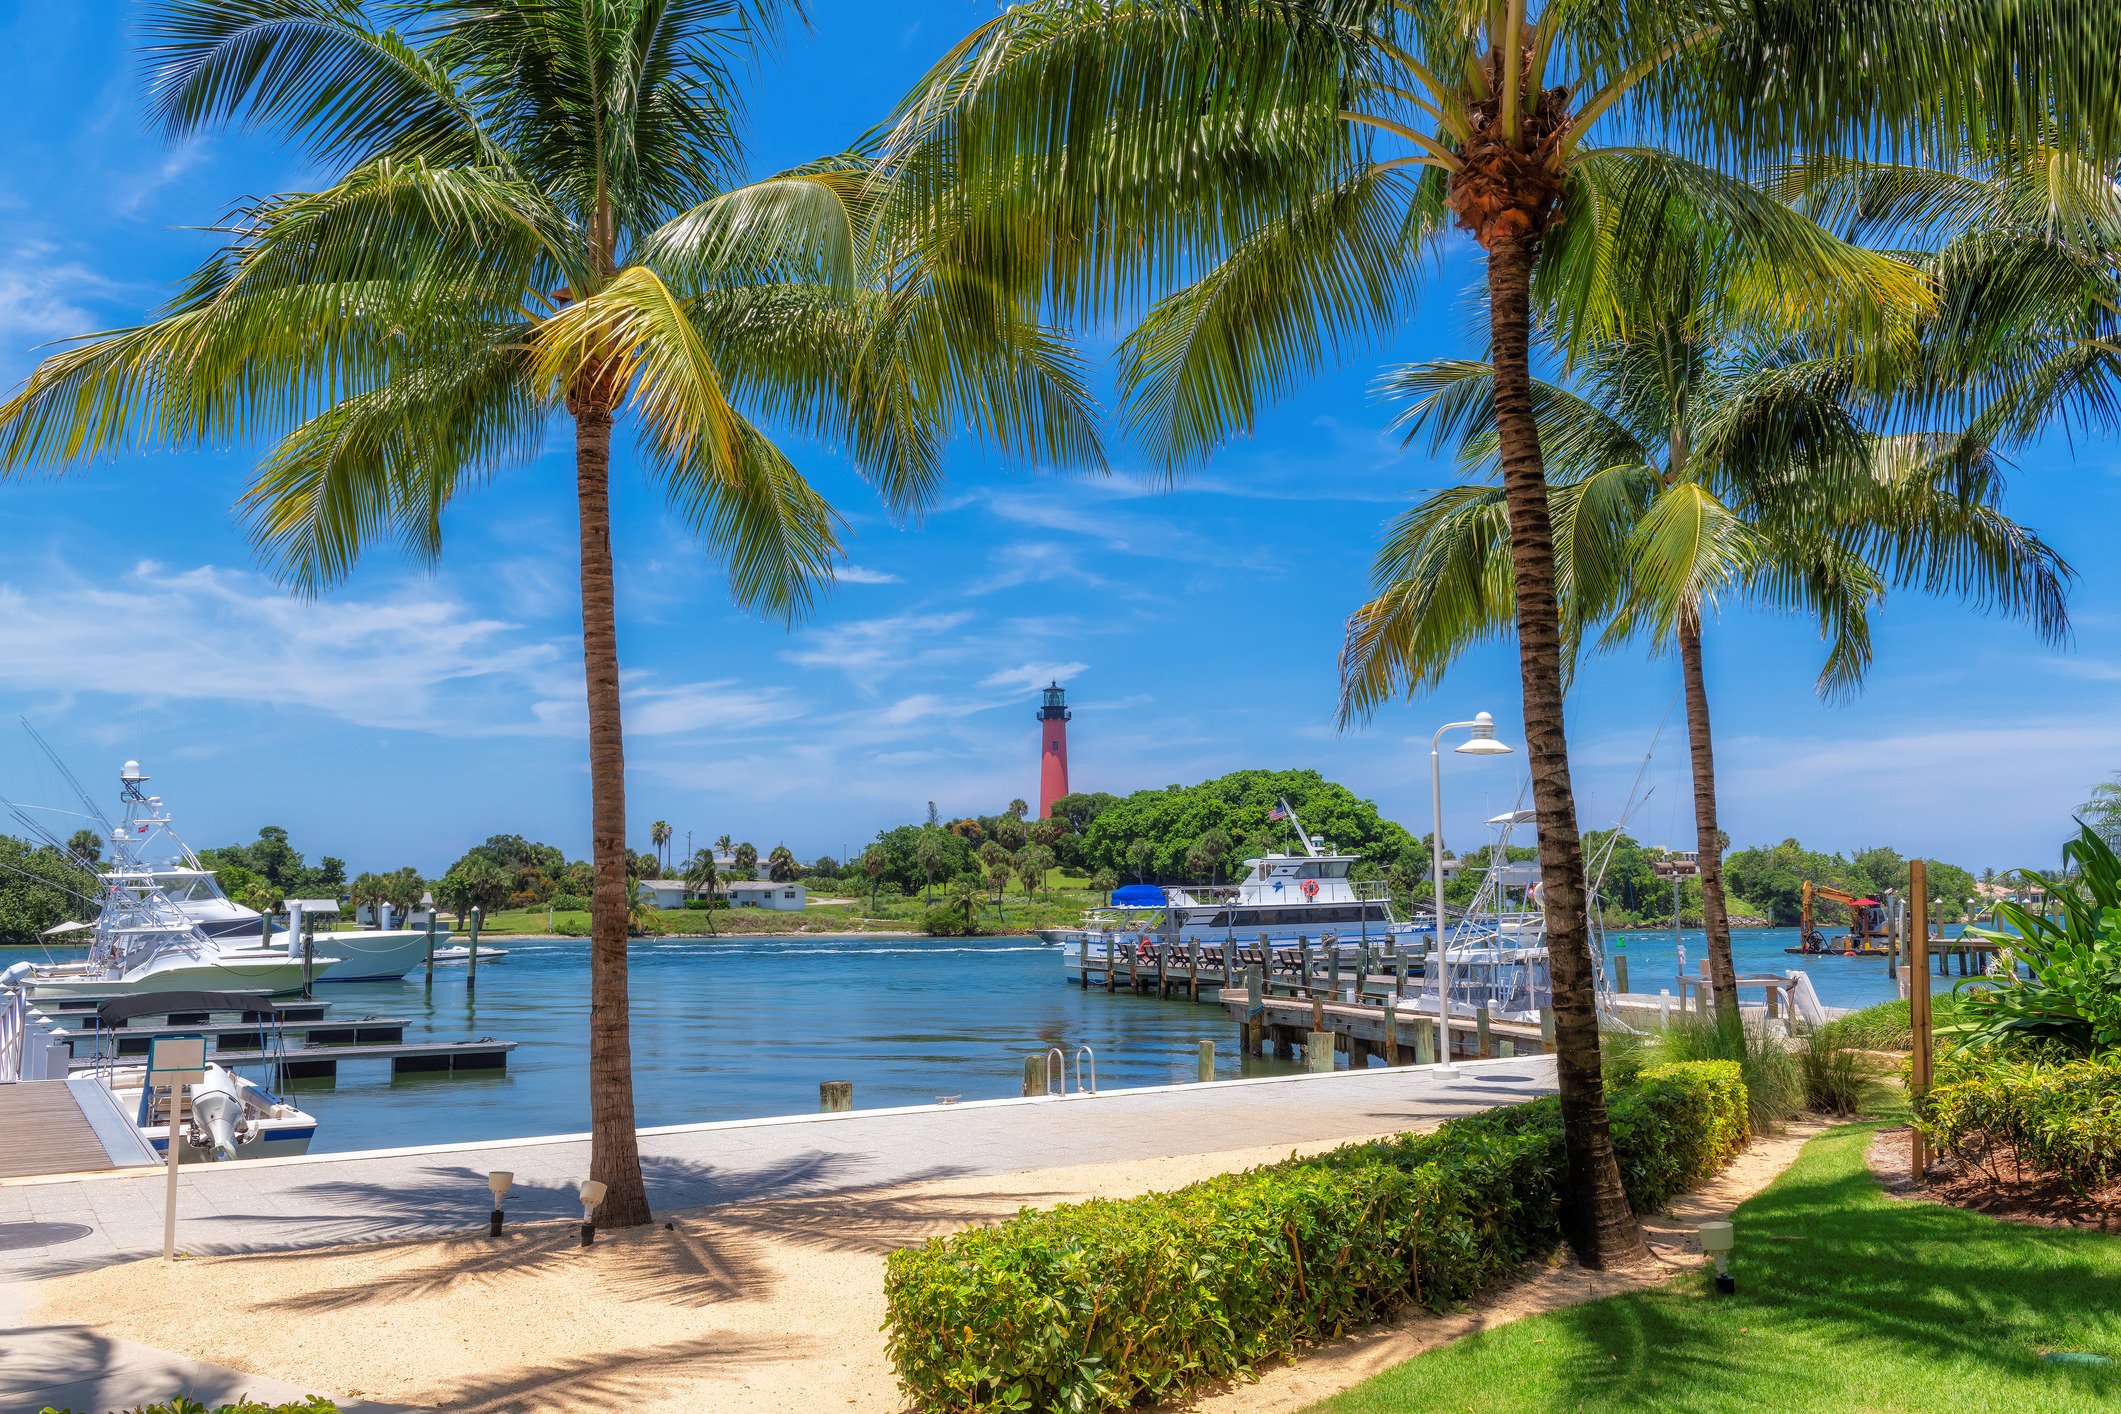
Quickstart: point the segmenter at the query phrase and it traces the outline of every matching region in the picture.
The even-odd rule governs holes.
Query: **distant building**
[[[1044,692],[1038,719],[1041,725],[1040,780],[1036,819],[1050,816],[1052,803],[1070,793],[1067,749],[1067,722],[1073,718],[1066,706],[1065,693],[1055,680]]]
[[[807,903],[805,886],[800,883],[782,883],[738,882],[726,886],[725,893],[732,906],[737,908],[754,907],[790,911],[803,911]]]
[[[698,886],[681,880],[641,880],[640,890],[651,899],[654,907],[661,909],[681,908],[687,900],[700,894]]]

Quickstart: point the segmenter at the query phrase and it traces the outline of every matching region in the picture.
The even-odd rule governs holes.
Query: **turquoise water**
[[[641,1125],[653,1126],[815,1111],[820,1081],[852,1080],[857,1108],[933,1103],[940,1096],[980,1099],[1020,1094],[1023,1057],[1051,1046],[1093,1048],[1100,1089],[1193,1080],[1199,1039],[1216,1042],[1218,1076],[1282,1073],[1299,1067],[1266,1059],[1241,1072],[1233,1029],[1220,1008],[1079,989],[1065,981],[1057,950],[1016,939],[961,940],[803,937],[651,940],[634,945],[630,966],[636,1101]],[[320,1121],[316,1153],[586,1131],[588,948],[576,940],[505,941],[508,959],[482,964],[475,994],[461,965],[438,969],[431,991],[417,971],[402,982],[320,986],[335,1022],[371,1015],[406,1018],[406,1041],[492,1038],[519,1041],[504,1073],[393,1076],[385,1061],[342,1062],[337,1079],[291,1082],[292,1092]],[[1734,933],[1740,971],[1807,969],[1828,1006],[1862,1006],[1894,996],[1881,959],[1788,956],[1796,929]],[[1671,933],[1627,933],[1631,988],[1639,992],[1675,985]],[[1682,935],[1697,966],[1702,935]]]

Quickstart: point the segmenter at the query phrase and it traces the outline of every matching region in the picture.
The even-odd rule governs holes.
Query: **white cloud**
[[[939,613],[915,613],[817,626],[804,633],[809,646],[785,651],[780,657],[799,666],[837,668],[862,681],[880,676],[889,669],[912,661],[931,661],[962,656],[965,646],[945,637],[972,619],[970,610]]]
[[[16,691],[57,694],[66,702],[97,693],[145,708],[167,701],[236,701],[320,712],[364,727],[405,729],[447,736],[579,735],[585,719],[579,649],[573,642],[532,637],[518,624],[485,616],[429,586],[366,599],[340,595],[305,603],[257,575],[208,566],[178,572],[144,559],[130,572],[103,584],[51,570],[35,588],[0,583],[0,658]],[[748,688],[732,680],[664,685],[628,678],[625,692],[628,735],[648,736],[747,729],[800,716],[807,709],[778,688]]]
[[[77,261],[49,262],[54,246],[30,242],[10,249],[0,261],[0,361],[30,360],[32,346],[89,332],[110,323],[92,314],[79,301],[109,298],[121,288]]]
[[[903,582],[900,576],[851,564],[840,567],[836,572],[836,579],[841,582],[860,584],[891,584]]]
[[[1054,662],[1032,661],[1013,668],[1001,670],[981,680],[979,686],[999,688],[1015,686],[1028,691],[1041,688],[1051,681],[1065,681],[1087,670],[1089,665],[1081,662]]]

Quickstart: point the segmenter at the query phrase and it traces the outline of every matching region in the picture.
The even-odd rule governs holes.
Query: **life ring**
[[[1307,900],[1315,898],[1319,888],[1317,881],[1312,879],[1306,879],[1302,881],[1301,888]]]

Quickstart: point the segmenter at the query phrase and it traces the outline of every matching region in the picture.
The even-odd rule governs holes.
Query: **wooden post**
[[[1080,984],[1086,992],[1089,986],[1089,949],[1091,945],[1087,932],[1078,942],[1080,971]]]
[[[1366,941],[1359,946],[1355,995],[1357,1002],[1366,1001],[1367,975],[1371,965],[1370,945]]]
[[[1342,991],[1340,983],[1340,946],[1336,935],[1331,933],[1322,934],[1321,945],[1327,952],[1328,991],[1333,1000],[1342,1000]]]
[[[1264,1022],[1263,1011],[1263,966],[1252,966],[1247,968],[1247,982],[1246,1053],[1257,1057],[1263,1053]]]
[[[475,906],[471,911],[468,961],[467,992],[475,988],[478,958],[479,936],[482,919],[482,910]]]
[[[1910,1076],[1910,1093],[1918,1102],[1930,1092],[1933,1078],[1933,1050],[1931,994],[1927,963],[1927,921],[1928,891],[1925,860],[1911,860],[1909,886],[1912,925],[1909,931],[1911,1024],[1913,1048]],[[1919,1180],[1927,1171],[1926,1141],[1918,1127],[1911,1132],[1911,1174]]]
[[[852,1098],[853,1082],[849,1081],[820,1082],[820,1113],[852,1112],[853,1108]],[[1031,1066],[1027,1060],[1026,1071],[1026,1083],[1028,1088]],[[1043,1084],[1043,1069],[1040,1073]]]
[[[1553,1054],[1556,1046],[1555,1015],[1553,1006],[1540,1007],[1540,1024],[1543,1052],[1547,1054]]]
[[[1385,1059],[1388,1066],[1398,1066],[1402,1064],[1398,1035],[1396,1010],[1398,998],[1388,995],[1383,1002],[1384,1015]]]
[[[1433,1029],[1425,1016],[1418,1016],[1415,1028],[1415,1044],[1414,1048],[1416,1065],[1429,1065],[1434,1063],[1435,1042]]]
[[[431,909],[428,914],[426,946],[426,987],[431,990],[433,979],[435,940],[435,916],[438,909]]]
[[[1302,995],[1308,997],[1312,994],[1311,979],[1312,969],[1308,937],[1304,934],[1299,934],[1297,939],[1301,979],[1303,990]]]
[[[1628,959],[1624,952],[1615,953],[1614,960],[1616,979],[1616,991],[1621,994],[1625,994],[1629,992],[1628,977]]]
[[[1199,973],[1199,939],[1189,940],[1188,947],[1189,973],[1188,981],[1189,1001],[1198,1003]]]
[[[1307,1070],[1311,1072],[1328,1072],[1335,1069],[1335,1037],[1333,1032],[1315,1029],[1308,1033],[1305,1045]]]
[[[1022,1095],[1027,1096],[1040,1096],[1048,1093],[1048,1057],[1043,1054],[1026,1056],[1024,1062]]]
[[[1312,1031],[1321,1031],[1325,1029],[1322,999],[1314,994],[1310,997],[1312,1012]]]
[[[1502,1058],[1514,1058],[1514,1044],[1509,1038],[1503,1038],[1498,1041],[1498,1055]]]
[[[1204,1083],[1215,1079],[1215,1061],[1214,1044],[1212,1040],[1203,1039],[1197,1042],[1198,1079]]]
[[[1139,995],[1139,970],[1140,950],[1138,942],[1127,949],[1129,965],[1130,994]]]
[[[1234,932],[1226,932],[1226,939],[1222,950],[1224,974],[1224,985],[1226,988],[1235,986],[1235,957]]]
[[[1168,996],[1167,968],[1169,949],[1168,944],[1160,940],[1156,945],[1156,981],[1160,1001]]]
[[[1476,1010],[1476,1023],[1478,1059],[1488,1059],[1491,1054],[1490,1031],[1491,1013],[1489,1004],[1484,1003]]]
[[[1105,940],[1105,949],[1104,953],[1106,980],[1106,988],[1109,994],[1116,990],[1115,965],[1116,961],[1111,940],[1108,936]]]

